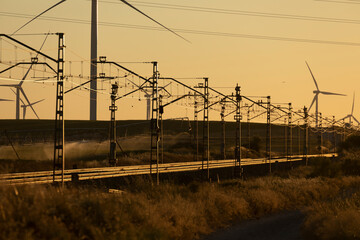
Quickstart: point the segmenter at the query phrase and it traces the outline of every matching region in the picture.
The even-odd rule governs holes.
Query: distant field
[[[52,168],[54,132],[54,120],[0,120],[0,160],[3,171],[10,171],[16,165],[38,165],[41,170]],[[69,120],[65,122],[65,137],[66,143],[65,147],[67,168],[71,168],[75,164],[79,167],[103,166],[107,164],[109,149],[109,121],[91,121]],[[118,149],[119,164],[123,165],[143,164],[148,162],[150,145],[150,122],[142,120],[125,120],[116,122],[117,128],[117,138],[122,150]],[[190,161],[195,159],[196,148],[195,133],[196,128],[194,121],[170,120],[163,121],[164,129],[164,162],[181,161]],[[266,131],[266,124],[258,123],[242,123],[242,141],[244,157],[257,157],[265,155]],[[210,152],[212,160],[224,158],[221,154],[222,134],[221,121],[210,121]],[[272,137],[272,156],[285,155],[285,127],[280,125],[271,125]],[[226,122],[226,141],[225,149],[227,158],[234,158],[235,131],[236,127],[235,122]],[[293,141],[292,150],[293,154],[303,154],[304,131],[295,126],[292,131]],[[319,152],[317,148],[318,144],[317,136],[310,131],[310,138],[309,154]],[[326,150],[333,150],[333,135],[323,135],[323,145]],[[202,138],[202,121],[198,121],[198,126],[200,158],[201,160]],[[248,150],[250,142],[258,138],[258,152]],[[37,162],[36,164],[28,162],[30,161]],[[12,166],[8,166],[9,160]]]

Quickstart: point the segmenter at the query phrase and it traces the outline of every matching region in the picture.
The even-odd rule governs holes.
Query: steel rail
[[[100,168],[73,169],[65,170],[64,181],[68,182],[72,181],[73,176],[77,176],[78,181],[99,179],[106,178],[110,178],[127,176],[146,175],[150,174],[150,167],[147,165],[134,165],[132,166],[106,167]],[[40,172],[12,173],[4,174],[0,174],[0,184],[15,185],[53,183],[53,171],[42,171]],[[180,172],[195,171],[203,169],[201,161],[170,163],[159,164],[159,173],[169,173]],[[234,166],[234,159],[229,159],[227,160],[209,160],[209,169],[232,167]],[[250,165],[265,164],[265,158],[251,159],[247,158],[242,160],[243,166]],[[288,162],[289,160],[285,157],[280,157],[272,159],[279,162]],[[304,155],[295,155],[290,161],[298,161],[302,159]],[[321,157],[331,157],[335,154],[326,154]],[[321,155],[308,155],[308,157],[318,157]],[[59,175],[60,171],[55,174]]]

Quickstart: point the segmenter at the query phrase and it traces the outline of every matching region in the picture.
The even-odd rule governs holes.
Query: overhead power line
[[[47,9],[43,11],[39,14],[35,16],[29,21],[24,24],[19,28],[15,31],[14,32],[12,35],[16,33],[24,27],[33,21],[37,18],[49,11],[62,3],[66,1],[67,0],[61,0],[61,1],[52,6]]]
[[[332,45],[353,46],[360,46],[360,42],[355,42],[333,41],[329,40],[309,39],[302,38],[282,37],[278,36],[258,35],[247,34],[237,33],[231,33],[211,31],[194,30],[186,29],[174,29],[176,28],[172,29],[180,33],[195,34],[199,35],[214,36],[218,36],[236,38],[242,38],[255,39],[268,40],[281,41],[294,42],[305,43],[328,44]],[[158,31],[167,31],[163,28],[140,25],[125,24],[105,22],[99,22],[98,24],[103,26],[116,27],[136,29]],[[68,18],[48,17],[39,17],[39,19],[43,20],[60,22],[65,23],[63,22],[82,24],[90,24],[90,21],[85,20]],[[0,12],[0,16],[16,17],[23,18],[29,18],[33,17],[32,15],[15,13],[5,12]]]
[[[257,17],[285,19],[300,20],[311,21],[326,22],[335,23],[356,24],[360,24],[360,20],[352,19],[336,18],[322,17],[301,15],[285,14],[251,11],[237,10],[216,8],[212,8],[191,6],[180,5],[157,3],[153,3],[137,1],[132,1],[136,6],[158,8],[188,11],[200,12],[220,14],[237,15]],[[100,2],[111,4],[121,4],[121,2],[117,2],[105,0],[101,0]],[[314,0],[317,1],[335,1],[333,0]],[[360,2],[354,2],[359,4]]]
[[[350,0],[345,1],[335,0],[316,0],[314,1],[325,2],[335,3],[348,4],[360,4],[360,1]]]
[[[153,18],[143,12],[131,4],[129,3],[125,0],[119,0],[123,3],[136,11],[152,21],[159,25],[165,29],[169,31],[177,36],[181,38],[189,43],[191,43],[191,42],[171,29],[170,29]]]

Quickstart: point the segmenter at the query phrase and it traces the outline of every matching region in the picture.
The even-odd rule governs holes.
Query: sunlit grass
[[[124,193],[110,193],[102,189],[83,188],[73,188],[61,189],[49,186],[36,186],[18,187],[4,186],[0,187],[0,239],[56,239],[60,238],[71,239],[196,239],[233,222],[259,217],[285,210],[297,209],[303,206],[309,206],[316,202],[334,198],[346,191],[351,190],[360,183],[360,177],[343,177],[335,179],[315,178],[309,179],[291,176],[286,178],[274,177],[264,177],[246,181],[236,180],[231,180],[218,183],[194,183],[187,185],[178,185],[170,183],[164,183],[159,186],[153,186],[145,179],[137,181],[130,186],[124,187]]]

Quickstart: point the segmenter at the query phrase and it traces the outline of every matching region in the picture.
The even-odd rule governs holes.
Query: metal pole
[[[91,82],[90,83],[90,120],[94,120],[93,121],[97,120],[97,41],[98,33],[97,29],[98,21],[98,0],[92,0],[91,17],[92,17],[91,24],[91,49],[90,74],[90,78]]]
[[[346,135],[346,124],[344,119],[343,121],[343,143],[345,141]]]
[[[204,161],[208,162],[207,163],[207,176],[208,180],[210,178],[209,161],[210,156],[209,139],[209,93],[208,82],[208,78],[204,78],[204,106],[203,125],[203,156],[202,169],[204,169]]]
[[[237,177],[242,177],[241,158],[241,114],[240,109],[241,105],[241,101],[240,86],[237,84],[235,88],[236,94],[236,113],[234,117],[236,121],[236,125],[235,140],[236,140],[235,145],[235,157],[234,176]]]
[[[250,111],[248,108],[247,117],[247,127],[248,127],[247,131],[248,143],[248,148],[250,151],[251,147],[251,141],[250,126]]]
[[[322,119],[323,121],[322,117],[322,113],[319,113],[320,120],[319,122],[319,126],[318,130],[320,131],[320,137],[319,141],[320,147],[320,153],[322,157],[323,153],[323,136]]]
[[[16,88],[16,120],[19,120],[20,118],[20,88],[18,85]]]
[[[118,84],[116,83],[114,84],[112,84],[111,101],[111,105],[109,108],[109,109],[111,112],[110,132],[110,149],[109,162],[110,166],[116,166],[117,162],[116,149],[116,127],[115,112],[117,111],[117,107],[115,102],[116,100],[118,89]]]
[[[269,96],[267,96],[267,123],[266,140],[266,155],[269,165],[269,172],[270,174],[272,170],[271,169],[271,97]]]
[[[158,85],[158,73],[157,62],[153,62],[153,75],[151,84],[152,86],[152,115],[150,123],[151,127],[151,143],[150,164],[150,176],[152,173],[153,164],[155,164],[156,168],[156,173],[157,185],[159,185],[159,142],[160,138],[159,133],[160,133],[159,122],[159,106]]]
[[[293,104],[289,103],[289,106],[288,111],[289,109],[288,118],[288,136],[289,134],[288,139],[289,143],[288,144],[288,149],[287,154],[288,160],[291,160],[292,158],[293,139],[292,138],[292,105]]]
[[[221,112],[220,114],[221,118],[222,136],[221,153],[222,159],[226,160],[226,150],[225,152],[226,144],[226,140],[225,123],[225,100],[224,98],[222,102],[221,100],[222,107],[221,105]]]
[[[297,125],[298,129],[298,154],[300,157],[301,151],[300,137],[301,133],[300,135],[301,132],[300,129],[300,125],[298,121]]]
[[[198,161],[199,159],[199,133],[198,114],[197,107],[198,109],[197,95],[196,91],[194,94],[194,113],[195,131],[195,135],[194,133],[196,148],[196,152],[195,159],[193,160]]]
[[[65,50],[64,33],[58,33],[59,38],[58,43],[58,49],[57,72],[57,86],[56,103],[55,126],[54,153],[53,176],[53,182],[57,181],[56,180],[56,171],[60,169],[61,171],[61,181],[62,187],[64,184],[65,157],[65,153],[64,144],[65,143],[64,136],[64,68],[65,64],[64,60],[65,54]]]
[[[304,129],[305,127],[304,132],[304,157],[306,165],[307,167],[308,163],[308,112],[306,107],[304,105]]]
[[[163,118],[164,108],[162,104],[162,95],[159,95],[159,116],[160,132],[160,139],[161,159],[161,163],[165,163],[163,162],[164,158],[164,147],[163,130]]]
[[[334,150],[334,153],[336,153],[336,146],[337,148],[336,143],[336,139],[337,135],[336,137],[335,125],[336,121],[335,120],[335,116],[333,116],[333,132],[334,144],[334,148],[333,146]]]
[[[284,120],[284,141],[285,139],[284,143],[284,147],[285,145],[284,150],[285,155],[286,159],[288,155],[288,148],[287,141],[288,143],[287,134],[287,129],[288,127],[286,123],[287,119],[285,117]]]

